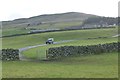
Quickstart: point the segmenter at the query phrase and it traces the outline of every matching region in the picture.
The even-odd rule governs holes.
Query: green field
[[[12,35],[19,34],[27,33],[29,30],[25,30],[24,28],[3,28],[2,31],[2,36]]]
[[[57,32],[53,32],[36,34],[20,36],[12,37],[7,37],[2,39],[3,41],[3,48],[20,48],[28,46],[36,45],[40,44],[44,44],[46,40],[50,37],[52,37],[56,40],[55,41],[67,40],[71,40],[75,39],[77,41],[63,43],[59,44],[48,45],[46,46],[34,48],[23,52],[24,56],[33,60],[31,61],[3,61],[2,65],[3,67],[3,72],[2,76],[5,78],[118,78],[118,54],[117,52],[111,53],[102,54],[98,55],[78,56],[73,56],[60,59],[52,61],[43,61],[43,60],[45,57],[45,50],[51,47],[66,46],[74,45],[72,46],[85,45],[92,45],[108,43],[117,42],[118,40],[118,38],[113,38],[114,35],[118,34],[117,29],[118,28],[109,28],[107,29],[97,29],[79,30],[67,31]],[[87,39],[90,38],[95,38],[97,37],[97,39]],[[99,37],[109,37],[107,38],[98,38]]]
[[[27,46],[35,45],[40,44],[44,44],[46,40],[50,37],[52,37],[56,40],[55,41],[67,40],[80,39],[86,38],[85,39],[89,38],[104,37],[111,37],[117,34],[118,34],[118,32],[116,28],[111,28],[109,29],[95,29],[81,30],[65,31],[59,32],[55,32],[43,33],[28,35],[19,36],[11,37],[4,38],[2,39],[3,41],[3,48],[21,48]]]
[[[78,26],[79,26],[83,23],[79,21],[69,21],[67,22],[60,22],[48,23],[34,26],[29,26],[29,27],[22,25],[23,26],[19,25],[18,25],[4,26],[3,24],[2,35],[3,36],[5,36],[19,34],[28,33],[31,29],[40,30],[53,29],[64,29],[69,27]]]
[[[3,78],[118,78],[118,54],[116,53],[109,53],[111,54],[106,54],[96,55],[88,56],[74,57],[70,57],[59,60],[53,61],[31,61],[33,62],[25,61],[19,61],[3,62]]]

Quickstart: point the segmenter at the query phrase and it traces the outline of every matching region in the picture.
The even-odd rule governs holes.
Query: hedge
[[[2,51],[0,55],[0,58],[1,60],[5,60],[10,61],[19,60],[19,50],[17,49],[4,49],[0,50]]]
[[[49,48],[46,52],[46,58],[49,59],[56,59],[62,57],[74,55],[81,55],[96,54],[107,53],[114,52],[118,51],[118,45],[120,45],[120,42],[116,43],[118,42],[114,43],[110,43],[102,44],[94,45],[80,46],[63,46],[59,47]]]

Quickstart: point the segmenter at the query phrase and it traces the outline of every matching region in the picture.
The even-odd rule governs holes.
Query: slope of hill
[[[103,19],[103,17],[90,14],[81,13],[77,12],[69,12],[67,13],[51,14],[46,14],[32,17],[28,18],[23,18],[17,19],[10,21],[3,21],[3,26],[2,33],[3,35],[1,36],[8,36],[20,34],[26,34],[34,31],[49,30],[66,30],[77,29],[92,28],[96,28],[96,26],[99,27],[100,25],[104,25],[106,27],[110,26],[105,24],[107,23],[104,20],[103,22],[104,19],[108,21],[107,22],[111,23],[111,20],[112,19],[112,21],[117,21],[117,18],[111,18],[104,17]],[[95,20],[95,24],[94,25],[88,24],[84,24],[86,20],[87,21],[93,21],[94,18]],[[101,21],[101,19],[103,23],[104,21],[104,24],[96,25],[96,23],[100,23]],[[99,19],[100,17],[100,21],[96,20],[97,19]]]
[[[71,21],[77,21],[75,20],[79,21],[83,21],[88,18],[90,17],[94,17],[95,15],[88,14],[75,12],[68,12],[68,13],[54,14],[48,14],[36,16],[35,17],[25,18],[16,19],[12,21],[4,21],[3,24],[4,26],[8,25],[19,24],[24,24],[22,25],[29,24],[38,24],[43,23],[56,22]]]
[[[91,17],[95,17],[96,15],[87,14],[83,13],[73,12],[69,12],[67,13],[51,14],[46,14],[32,17],[28,18],[22,18],[9,21],[4,21],[2,22],[3,26],[2,33],[3,35],[1,36],[6,36],[19,34],[28,33],[32,30],[40,30],[55,29],[63,29],[74,26],[80,26],[84,20],[85,20]]]

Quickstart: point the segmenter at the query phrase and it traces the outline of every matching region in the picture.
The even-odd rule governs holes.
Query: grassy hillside
[[[89,26],[83,26],[85,25],[87,24],[85,24],[83,25],[84,22],[85,21],[88,19],[89,21],[93,21],[92,18],[96,18],[94,22],[95,22],[95,21],[101,25],[101,24],[103,25],[102,23],[97,20],[99,20],[98,17],[98,16],[90,14],[81,13],[77,12],[69,12],[67,13],[52,14],[48,14],[36,16],[28,18],[22,18],[9,21],[5,21],[1,22],[3,23],[2,35],[3,34],[2,36],[8,36],[17,34],[21,34],[30,32],[32,30],[40,30],[55,29],[80,29],[82,26],[83,28],[88,27],[86,28],[90,27],[90,28],[95,26],[96,24],[91,26],[91,25],[88,24]],[[111,20],[112,18],[108,19],[110,18],[104,17],[106,21],[107,20],[110,24],[111,22]],[[116,17],[115,19],[113,17],[113,21],[115,20],[117,23],[117,21]],[[99,18],[101,18],[102,20],[102,18],[100,15]],[[107,22],[101,21],[105,23]],[[107,27],[110,25],[105,26]],[[115,24],[114,21],[113,24]]]
[[[38,22],[59,22],[63,21],[61,22],[66,21],[73,21],[78,20],[82,21],[90,17],[96,16],[94,15],[89,14],[74,12],[69,12],[67,13],[53,14],[46,14],[32,17],[28,18],[24,18],[18,19],[11,21],[7,21],[3,22],[3,25],[20,24],[31,23],[32,24]]]
[[[69,21],[67,22],[55,22],[44,24],[43,24],[36,26],[33,27],[33,26],[28,27],[28,29],[33,29],[31,28],[35,29],[39,29],[37,30],[42,29],[42,30],[47,29],[64,29],[69,27],[78,26],[79,26],[83,23],[80,21]]]
[[[84,20],[90,17],[94,17],[95,15],[88,14],[75,12],[68,12],[68,13],[52,14],[48,14],[36,16],[28,18],[23,18],[10,21],[5,21],[1,22],[3,23],[3,36],[5,36],[17,34],[27,33],[31,30],[36,29],[38,30],[43,29],[41,30],[48,29],[63,29],[76,26],[80,26]]]
[[[63,29],[75,26],[79,26],[83,23],[79,21],[70,21],[68,22],[60,22],[48,23],[39,25],[29,26],[28,28],[26,24],[26,26],[24,25],[20,26],[22,25],[19,26],[19,25],[14,26],[16,25],[12,26],[8,25],[9,26],[3,27],[2,32],[2,36],[6,36],[10,35],[21,34],[30,32],[32,30],[40,30],[53,29]],[[16,27],[17,26],[19,27]]]
[[[27,35],[21,36],[11,37],[7,37],[2,39],[3,41],[3,48],[21,48],[27,46],[40,44],[44,44],[46,40],[50,37],[52,37],[56,40],[55,41],[67,40],[80,39],[87,38],[85,39],[89,38],[102,37],[107,37],[105,36],[109,37],[113,36],[117,34],[118,34],[117,31],[117,29],[115,28],[111,28],[109,29],[98,29],[82,30],[77,30],[69,31],[55,32],[43,33],[37,34]]]
[[[24,61],[15,61],[3,62],[3,78],[118,78],[118,54],[116,53],[110,53],[112,54],[107,54],[95,55],[89,56],[73,57],[65,58],[60,60],[54,61],[34,61],[30,62]]]

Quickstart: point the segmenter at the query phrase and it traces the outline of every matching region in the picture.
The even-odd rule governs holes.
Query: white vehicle
[[[53,44],[54,42],[54,38],[49,38],[46,42],[46,44]]]

